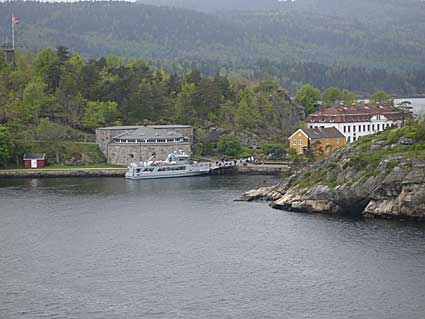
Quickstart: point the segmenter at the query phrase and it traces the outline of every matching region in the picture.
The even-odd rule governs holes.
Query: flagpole
[[[13,13],[11,18],[12,28],[12,49],[15,50],[15,35],[14,24]]]

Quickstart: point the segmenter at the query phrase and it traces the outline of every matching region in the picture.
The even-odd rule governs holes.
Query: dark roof
[[[147,127],[140,127],[136,130],[124,133],[114,137],[113,139],[123,139],[132,140],[139,139],[154,138],[158,139],[175,138],[179,138],[184,137],[180,133],[173,131],[165,132],[161,130],[154,128],[150,126],[145,126]]]
[[[98,130],[135,130],[140,128],[147,127],[155,129],[177,129],[186,128],[190,128],[193,126],[187,125],[145,125],[147,126],[141,125],[137,125],[139,126],[120,126],[106,127],[96,129]]]
[[[333,127],[329,128],[310,128],[300,129],[309,137],[307,138],[313,139],[334,138],[345,138],[345,137],[337,128]]]
[[[27,154],[24,154],[23,160],[45,160],[47,157],[45,153],[31,153]]]
[[[338,123],[361,122],[368,122],[374,116],[378,115],[378,114],[383,116],[389,120],[395,121],[403,119],[403,114],[396,107],[388,105],[379,105],[368,104],[364,105],[350,105],[352,106],[337,105],[311,114],[306,118],[306,122],[317,123],[323,122],[330,123]]]

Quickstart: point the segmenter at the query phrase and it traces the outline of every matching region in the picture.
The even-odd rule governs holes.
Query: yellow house
[[[290,147],[296,150],[297,154],[301,155],[306,153],[309,149],[313,152],[318,155],[328,156],[335,150],[340,147],[346,144],[345,136],[337,129],[334,127],[329,128],[311,128],[299,129],[293,134],[289,138]]]

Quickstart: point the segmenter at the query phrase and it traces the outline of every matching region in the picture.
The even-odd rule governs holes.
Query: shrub
[[[276,160],[283,159],[285,156],[287,152],[287,148],[285,145],[279,144],[266,144],[262,146],[262,150],[263,154],[268,156],[271,159]]]
[[[223,135],[220,139],[217,145],[217,151],[222,154],[227,156],[234,157],[239,157],[239,156],[242,152],[242,147],[239,139],[233,136],[229,135]]]

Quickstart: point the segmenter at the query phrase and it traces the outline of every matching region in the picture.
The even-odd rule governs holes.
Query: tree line
[[[323,106],[327,108],[337,105],[345,105],[349,106],[357,103],[358,99],[354,93],[347,89],[340,90],[338,87],[329,87],[322,92],[317,88],[310,84],[306,84],[297,90],[295,97],[295,101],[304,107],[305,112],[307,115],[319,110],[319,106]],[[393,105],[393,99],[383,90],[379,90],[369,97],[370,103],[374,104]]]
[[[301,84],[310,83],[323,90],[331,85],[349,89],[359,94],[369,94],[379,89],[385,90],[394,95],[423,94],[425,78],[423,35],[425,31],[421,23],[410,23],[422,20],[423,4],[419,2],[408,5],[394,1],[344,1],[344,5],[335,6],[334,1],[310,0],[314,4],[308,5],[306,0],[279,4],[280,10],[233,11],[217,14],[209,14],[176,8],[151,6],[128,2],[106,1],[63,3],[46,3],[30,1],[11,1],[0,3],[0,39],[10,38],[10,15],[14,12],[22,21],[16,28],[17,47],[31,50],[39,50],[48,46],[64,45],[78,51],[85,57],[101,57],[111,53],[130,58],[144,57],[147,61],[153,61],[170,72],[181,72],[189,68],[196,68],[204,74],[212,76],[216,74],[241,77],[255,81],[273,78],[293,93]],[[260,0],[255,7],[267,7]],[[356,6],[364,10],[355,10]]]
[[[112,125],[132,125],[165,123],[189,124],[207,131],[211,127],[219,127],[231,132],[242,133],[266,140],[282,138],[290,132],[302,118],[302,114],[276,82],[268,81],[249,83],[221,76],[204,76],[196,69],[189,69],[179,74],[171,74],[161,69],[150,67],[141,59],[124,60],[117,56],[111,55],[97,59],[86,60],[79,54],[60,46],[55,49],[47,47],[34,55],[28,52],[18,52],[15,65],[7,64],[2,51],[0,54],[0,122],[3,138],[2,163],[14,157],[18,164],[23,153],[33,150],[46,150],[55,155],[58,162],[62,160],[60,156],[64,146],[63,141],[72,140],[82,140],[85,134],[94,132],[95,128]],[[209,137],[200,135],[200,142]]]

